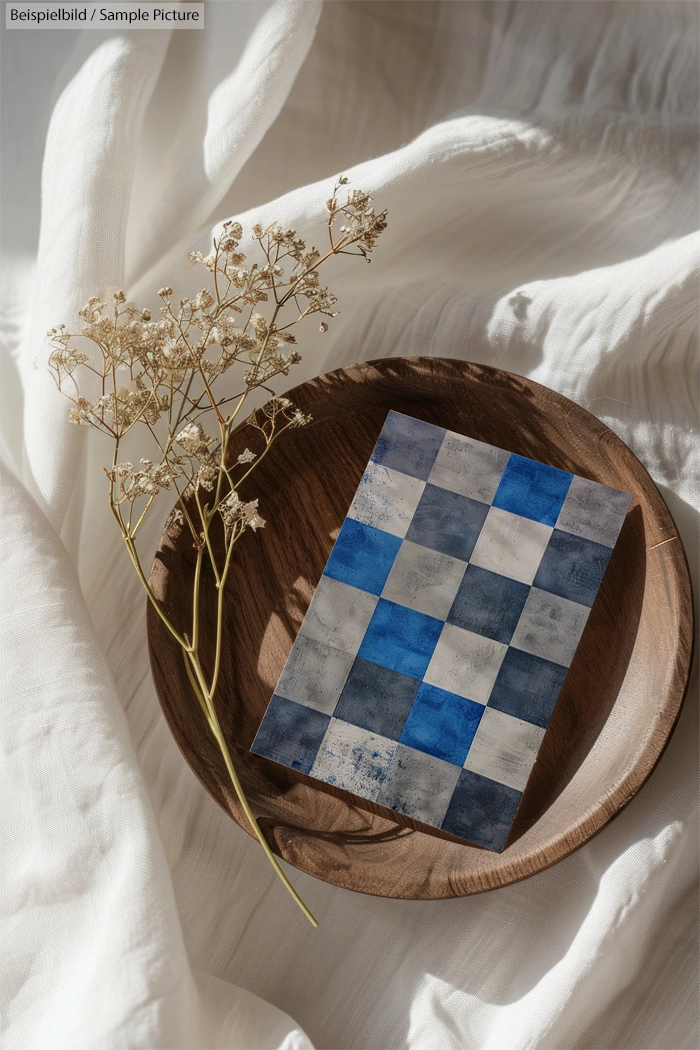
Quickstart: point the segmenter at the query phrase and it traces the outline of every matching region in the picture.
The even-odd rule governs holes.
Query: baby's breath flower
[[[254,513],[246,519],[246,524],[255,531],[259,528],[264,528],[266,524],[266,520],[256,513]],[[254,502],[255,507],[257,507],[258,502],[256,499]]]
[[[208,451],[209,446],[213,443],[213,438],[206,435],[200,423],[190,422],[175,436],[175,441],[192,456],[200,456]]]
[[[312,419],[286,397],[274,395],[244,422],[241,410],[250,393],[261,387],[272,394],[274,378],[287,375],[301,359],[291,327],[315,314],[322,333],[328,330],[327,320],[337,315],[335,294],[321,282],[320,269],[330,257],[343,253],[368,258],[386,224],[386,211],[376,215],[369,193],[345,190],[348,179],[339,178],[327,203],[329,248],[322,251],[307,243],[295,228],[275,222],[253,224],[251,259],[245,257],[242,224],[232,219],[223,223],[207,254],[192,250],[188,261],[207,270],[207,286],[176,303],[172,286],[161,287],[154,302],[140,308],[128,302],[124,290],[91,298],[78,312],[78,324],[72,329],[61,324],[49,329],[48,365],[59,390],[70,399],[70,421],[97,429],[113,441],[113,464],[107,471],[109,504],[141,581],[146,582],[136,541],[141,524],[155,499],[163,490],[175,490],[177,499],[166,526],[189,532],[196,568],[185,600],[191,625],[186,635],[149,588],[147,593],[164,626],[180,647],[215,737],[230,770],[232,759],[218,724],[215,700],[219,674],[201,659],[202,605],[211,592],[199,582],[214,578],[219,596],[233,567],[232,548],[245,532],[266,527],[257,502],[231,489],[231,472],[240,465],[238,487],[245,489],[271,443],[286,429],[306,426]],[[227,453],[233,429],[240,425],[254,429],[264,450],[258,455],[247,448],[235,457]],[[122,458],[123,440],[133,428],[144,437],[153,451],[136,465]],[[305,909],[274,857],[252,814],[251,827],[296,901]],[[88,401],[78,380],[85,373],[95,394]],[[237,377],[226,387],[216,379],[231,369]],[[231,780],[245,810],[248,804],[234,775]],[[223,627],[220,617],[214,641],[220,650]]]
[[[57,369],[69,374],[79,365],[85,363],[89,360],[88,355],[72,348],[66,349],[56,350],[52,352],[49,358],[50,363]]]
[[[195,301],[195,306],[197,310],[206,310],[213,304],[214,300],[211,294],[206,289],[199,292]]]
[[[195,477],[195,488],[204,490],[209,492],[213,490],[214,485],[218,479],[219,473],[219,465],[213,456],[200,457],[200,464]]]
[[[310,423],[313,417],[310,415],[306,415],[297,409],[293,414],[289,425],[292,427],[301,427]]]
[[[218,508],[227,531],[233,530],[238,523],[244,528],[249,527],[254,531],[265,526],[266,522],[257,512],[259,500],[255,500],[245,503],[241,501],[236,491],[232,489],[220,503]]]
[[[85,398],[79,396],[74,402],[75,408],[69,414],[69,419],[74,423],[80,425],[83,423],[90,423],[94,412],[94,406]]]
[[[119,463],[110,471],[105,472],[117,489],[117,504],[121,506],[125,502],[134,503],[140,496],[153,497],[162,489],[170,489],[179,475],[172,465],[162,462],[156,465],[149,459],[141,458],[141,470],[134,470],[132,463],[128,462]]]

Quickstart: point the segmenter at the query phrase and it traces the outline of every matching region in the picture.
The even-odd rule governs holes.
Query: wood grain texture
[[[254,491],[241,493],[246,498],[258,497],[268,528],[246,537],[237,548],[226,604],[226,640],[218,707],[223,728],[246,791],[272,849],[291,864],[338,886],[389,897],[432,899],[466,895],[515,882],[556,863],[586,842],[628,803],[653,770],[676,723],[687,683],[693,638],[691,588],[683,548],[666,505],[641,463],[607,427],[569,400],[537,384],[503,371],[451,359],[387,359],[332,372],[299,387],[288,396],[314,419],[309,427],[289,432],[276,444],[253,476]],[[634,494],[632,505],[546,735],[504,852],[496,855],[249,753],[249,749],[381,427],[390,408]],[[189,691],[181,654],[150,608],[148,630],[153,675],[164,713],[185,758],[206,788],[243,828],[250,831],[227,781],[224,764]],[[151,575],[151,585],[181,630],[188,627],[194,554],[189,537],[176,526],[163,535]],[[212,579],[205,579],[203,637],[212,637]],[[236,433],[230,454],[256,447],[254,434],[245,426]]]

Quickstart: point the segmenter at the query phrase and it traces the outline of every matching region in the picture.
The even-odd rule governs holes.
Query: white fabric
[[[568,860],[522,883],[481,896],[441,902],[390,901],[352,894],[293,871],[294,882],[321,922],[317,932],[298,914],[259,850],[213,803],[186,766],[164,723],[149,675],[143,597],[109,521],[99,477],[105,448],[66,422],[66,407],[46,376],[44,329],[72,316],[88,295],[120,286],[145,306],[164,282],[189,295],[195,286],[184,252],[207,246],[212,227],[227,216],[277,218],[319,241],[327,189],[340,171],[389,209],[390,223],[370,268],[346,258],[327,273],[343,310],[327,336],[299,333],[305,358],[293,381],[348,363],[390,355],[451,355],[494,364],[543,382],[591,409],[633,448],[661,488],[685,540],[697,589],[697,182],[697,6],[691,3],[539,2],[289,2],[208,4],[202,31],[86,31],[57,84],[43,167],[41,238],[34,265],[31,224],[34,178],[20,150],[10,166],[20,208],[7,251],[3,426],[3,590],[2,843],[3,1045],[14,1050],[104,1050],[108,1048],[407,1048],[411,1050],[676,1049],[697,1047],[697,687],[694,683],[677,731],[651,780],[616,821]],[[38,75],[23,97],[39,128],[49,86]],[[43,61],[25,43],[25,62]]]

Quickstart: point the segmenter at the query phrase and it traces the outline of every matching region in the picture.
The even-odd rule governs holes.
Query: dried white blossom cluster
[[[189,261],[207,271],[209,287],[174,304],[172,287],[160,288],[158,313],[131,305],[121,290],[109,300],[94,296],[79,313],[82,324],[73,332],[61,324],[48,333],[52,346],[48,363],[58,387],[72,402],[69,417],[74,424],[91,426],[111,438],[113,448],[112,464],[105,472],[109,482],[109,503],[129,554],[156,612],[183,650],[190,682],[224,757],[234,787],[261,845],[295,899],[312,919],[276,862],[242,793],[219,723],[214,705],[223,632],[222,599],[235,543],[246,530],[256,531],[266,525],[249,490],[249,478],[275,439],[287,429],[306,426],[312,419],[285,397],[277,396],[269,384],[301,360],[291,327],[316,314],[323,333],[336,313],[336,296],[320,281],[319,270],[333,255],[354,254],[367,260],[387,224],[386,211],[376,214],[369,193],[343,189],[348,179],[340,177],[327,204],[328,247],[322,252],[276,222],[251,227],[256,260],[249,260],[241,248],[243,229],[236,221],[225,222],[208,255],[193,251]],[[175,490],[178,498],[169,520],[188,530],[197,553],[193,582],[190,630],[171,622],[147,583],[136,545],[136,535],[157,494],[163,490]],[[216,582],[218,608],[214,671],[206,674],[201,652],[200,624],[201,568],[206,558]],[[250,394],[261,389],[271,395],[261,410],[246,419],[258,448],[234,455],[230,450],[231,435],[243,418],[241,411]],[[124,437],[138,424],[151,448],[136,466],[119,455]],[[237,394],[221,393],[220,378],[236,367]],[[94,401],[88,399],[78,380],[89,375]],[[223,536],[223,549],[214,542],[214,525]]]
[[[142,497],[149,503],[161,489],[178,490],[178,518],[188,521],[196,545],[203,540],[201,515],[185,505],[191,496],[216,490],[216,508],[240,480],[231,471],[253,459],[229,464],[224,456],[232,426],[237,421],[241,402],[255,389],[264,388],[301,360],[291,327],[311,315],[335,316],[336,296],[320,283],[318,268],[334,254],[358,254],[367,259],[386,224],[386,212],[375,213],[369,194],[354,189],[341,201],[338,190],[348,182],[341,177],[327,203],[330,247],[325,253],[307,245],[294,229],[284,229],[277,223],[252,226],[252,237],[260,251],[260,260],[249,262],[239,246],[244,233],[240,224],[229,220],[207,256],[192,252],[189,260],[211,273],[214,286],[174,305],[172,287],[161,288],[159,316],[129,304],[123,291],[115,293],[111,302],[93,296],[79,313],[83,325],[73,333],[62,324],[48,332],[53,345],[49,363],[59,388],[74,402],[69,417],[77,425],[89,425],[112,437],[117,453],[123,436],[138,422],[150,431],[155,452],[137,467],[116,457],[107,474],[112,485],[111,500],[128,532],[139,525],[144,513],[135,521],[133,506]],[[310,420],[286,399],[273,397],[263,409],[265,422],[259,428],[265,448],[283,428],[302,426]],[[237,364],[242,364],[242,393],[234,397],[215,396],[213,382]],[[102,390],[93,402],[80,393],[76,375],[83,370],[94,373]],[[206,433],[199,419],[207,414],[215,418],[215,436]],[[292,309],[294,316],[282,323],[283,307]],[[261,304],[270,304],[270,317],[260,312]],[[130,504],[129,516],[124,519],[119,508]],[[326,320],[320,320],[321,332],[329,329]],[[337,220],[343,222],[334,236]]]

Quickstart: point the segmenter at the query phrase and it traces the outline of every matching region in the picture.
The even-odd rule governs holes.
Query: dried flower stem
[[[112,305],[94,296],[79,313],[84,323],[78,332],[69,332],[63,324],[48,333],[53,343],[49,363],[59,390],[72,401],[71,420],[106,434],[113,442],[112,468],[106,470],[109,505],[130,558],[155,612],[181,649],[190,686],[223,757],[231,784],[254,834],[284,885],[312,924],[318,924],[289,881],[266,840],[246,799],[217,715],[215,700],[219,683],[224,629],[224,596],[235,546],[245,532],[266,526],[258,511],[258,499],[243,501],[239,494],[281,433],[311,421],[286,398],[275,396],[269,384],[301,359],[289,328],[313,314],[334,317],[335,296],[318,282],[318,268],[335,255],[350,254],[368,258],[386,224],[386,212],[375,214],[369,194],[350,190],[342,203],[337,195],[348,179],[340,178],[327,205],[329,246],[325,254],[306,246],[293,229],[283,230],[278,223],[252,226],[252,236],[265,261],[248,265],[239,247],[243,232],[239,223],[227,222],[208,256],[193,251],[189,260],[206,268],[213,277],[213,295],[205,289],[173,309],[171,288],[160,289],[160,319],[127,303],[124,292],[114,293]],[[188,532],[197,553],[192,583],[191,629],[187,632],[173,622],[149,585],[136,544],[136,536],[158,493],[172,488],[179,496],[167,522]],[[202,570],[206,559],[213,573],[216,592],[216,631],[212,667],[208,674],[201,655]],[[258,452],[247,449],[231,462],[230,438],[247,398],[259,388],[273,395],[247,422],[257,435]],[[142,458],[139,467],[120,459],[121,441],[139,423],[155,449],[154,459]],[[232,397],[214,393],[217,380],[235,365],[244,365],[242,391]],[[75,374],[89,372],[98,381],[99,395],[93,403],[81,394]],[[291,302],[298,315],[281,327],[277,318]],[[209,413],[219,432],[216,438],[206,433],[201,421]],[[274,306],[268,320],[257,309],[271,298]],[[338,219],[344,224],[333,234]]]

